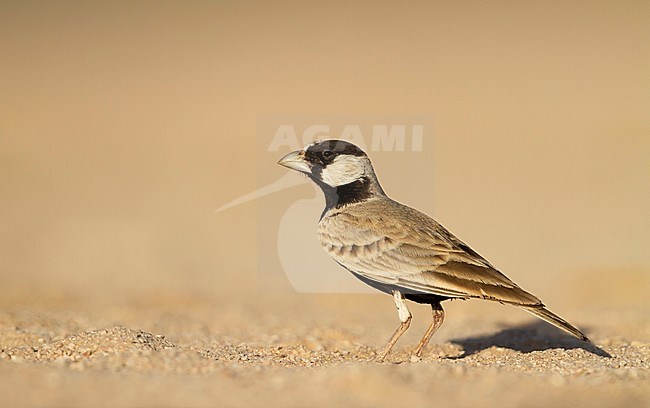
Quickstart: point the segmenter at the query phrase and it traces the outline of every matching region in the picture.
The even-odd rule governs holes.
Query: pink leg
[[[414,354],[417,358],[421,357],[422,352],[429,342],[434,333],[437,331],[442,324],[444,320],[444,311],[440,303],[432,304],[432,310],[433,320],[425,333],[423,337],[418,344],[416,350]]]

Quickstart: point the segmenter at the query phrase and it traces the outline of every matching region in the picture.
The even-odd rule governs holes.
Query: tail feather
[[[557,315],[547,309],[543,307],[527,307],[523,306],[522,308],[530,313],[543,320],[565,331],[582,340],[587,342],[591,342],[581,331]]]

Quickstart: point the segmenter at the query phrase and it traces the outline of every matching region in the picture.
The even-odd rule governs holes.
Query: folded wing
[[[522,289],[495,268],[486,260],[432,219],[421,212],[386,198],[364,203],[356,209],[352,206],[325,216],[319,224],[319,238],[324,249],[338,262],[353,272],[379,284],[392,286],[404,292],[423,293],[455,298],[480,298],[524,306],[543,306],[539,299]]]

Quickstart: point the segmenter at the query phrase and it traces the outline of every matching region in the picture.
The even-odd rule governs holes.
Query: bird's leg
[[[420,358],[423,350],[426,347],[434,333],[436,332],[443,323],[445,314],[443,309],[439,302],[431,305],[432,307],[432,314],[433,318],[432,322],[425,333],[423,337],[418,344],[414,355],[416,359]]]
[[[405,301],[404,295],[399,291],[394,291],[393,294],[394,300],[398,310],[398,315],[401,323],[389,340],[382,352],[378,355],[377,361],[382,362],[398,340],[409,327],[411,322],[412,316]]]

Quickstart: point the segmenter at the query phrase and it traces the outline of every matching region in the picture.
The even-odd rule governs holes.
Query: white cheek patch
[[[362,160],[356,156],[342,155],[335,158],[333,162],[329,164],[322,170],[321,177],[322,181],[331,186],[334,187],[348,184],[360,179],[365,173],[365,166]]]

